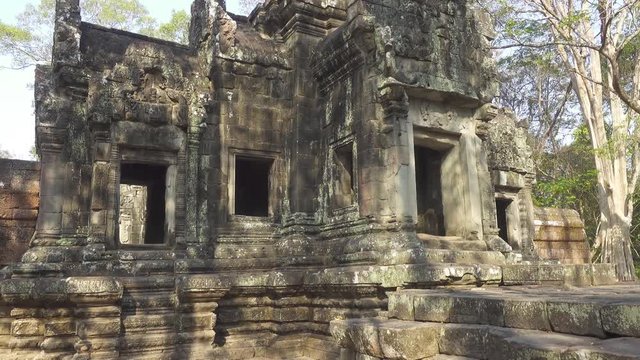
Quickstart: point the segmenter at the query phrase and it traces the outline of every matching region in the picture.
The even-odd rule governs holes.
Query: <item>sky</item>
[[[0,55],[0,149],[9,151],[13,158],[24,159],[31,159],[30,151],[34,144],[35,134],[35,123],[33,111],[33,91],[32,86],[35,68],[31,67],[21,70],[5,69],[12,64],[10,58]],[[150,12],[150,14],[160,22],[165,22],[169,20],[172,10],[185,10],[189,13],[192,0],[139,0]],[[41,0],[14,0],[12,1],[2,1],[0,5],[0,21],[11,24],[16,24],[16,15],[20,13],[28,3],[36,4]],[[230,12],[238,12],[238,0],[227,0],[227,6]]]

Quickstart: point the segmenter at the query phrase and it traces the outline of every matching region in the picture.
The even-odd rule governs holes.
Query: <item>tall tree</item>
[[[155,31],[151,32],[151,35],[160,38],[184,44],[188,44],[188,40],[190,21],[190,14],[183,10],[175,11],[177,10],[172,10],[171,18],[168,22],[160,25]]]
[[[0,22],[0,54],[9,55],[12,59],[13,68],[19,69],[50,61],[52,42],[53,17],[55,6],[55,0],[41,0],[37,5],[27,4],[24,10],[17,16],[15,24],[8,24]],[[81,0],[82,17],[85,21],[109,27],[124,29],[173,41],[186,43],[189,19],[189,15],[184,11],[173,11],[169,23],[158,25],[156,20],[150,16],[149,11],[137,0]]]
[[[498,102],[500,106],[512,109],[520,119],[526,119],[528,122],[535,164],[539,164],[539,156],[547,152],[557,152],[567,143],[567,139],[581,119],[580,115],[575,106],[576,98],[572,91],[570,82],[558,61],[559,59],[552,52],[527,49],[522,50],[501,57],[498,62],[500,80],[501,84]]]
[[[597,172],[598,200],[600,211],[600,226],[595,241],[601,261],[615,264],[618,277],[622,280],[631,280],[635,278],[630,241],[630,233],[633,216],[633,195],[637,187],[640,165],[640,152],[638,122],[640,110],[640,62],[627,60],[637,58],[640,23],[638,1],[626,0],[518,0],[501,3],[503,7],[509,9],[506,13],[511,14],[504,23],[506,46],[531,49],[554,48],[570,81],[589,132]]]

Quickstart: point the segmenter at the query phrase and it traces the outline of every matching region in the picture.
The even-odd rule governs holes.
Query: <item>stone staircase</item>
[[[331,322],[331,332],[342,348],[341,360],[362,359],[489,359],[493,360],[546,359],[612,359],[621,360],[640,359],[640,287],[636,284],[588,288],[556,287],[494,287],[457,289],[401,290],[389,294],[388,315],[376,318],[337,320]]]
[[[440,236],[418,233],[416,238],[421,242],[425,249],[425,263],[445,263],[468,264],[478,264],[501,265],[505,264],[505,256],[498,251],[489,251],[485,242],[477,240],[465,240],[461,237],[449,236]]]

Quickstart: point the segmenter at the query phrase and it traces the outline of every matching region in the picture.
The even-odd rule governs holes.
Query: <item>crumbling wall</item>
[[[557,260],[565,264],[586,264],[590,263],[590,255],[589,246],[584,228],[584,224],[577,211],[570,209],[542,208],[535,208],[535,216],[534,220],[535,232],[534,241],[537,254],[543,259],[548,260]]]
[[[19,261],[21,256],[28,248],[30,240],[35,228],[39,204],[39,166],[38,162],[6,159],[0,159],[0,267],[9,263]]]

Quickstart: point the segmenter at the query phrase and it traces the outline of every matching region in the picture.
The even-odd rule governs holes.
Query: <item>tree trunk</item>
[[[625,218],[614,214],[608,219],[603,219],[598,236],[601,246],[601,262],[614,264],[617,277],[619,281],[632,281],[636,280],[635,270],[631,251],[630,230],[630,224]]]

